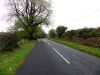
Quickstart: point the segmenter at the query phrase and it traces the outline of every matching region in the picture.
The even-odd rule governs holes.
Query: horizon
[[[72,0],[68,1],[69,0],[62,0],[56,1],[58,0],[52,0],[52,9],[53,11],[51,19],[52,21],[51,26],[48,27],[44,26],[43,28],[46,33],[48,33],[49,30],[53,28],[54,29],[55,29],[60,25],[66,26],[68,29],[69,30],[77,29],[88,28],[95,28],[100,27],[100,9],[99,0],[83,0],[85,1],[75,0],[76,1]],[[12,24],[5,21],[5,15],[6,15],[8,11],[4,5],[5,5],[5,1],[1,1],[0,4],[0,11],[1,9],[0,16],[0,32],[4,31],[8,31],[7,30]]]

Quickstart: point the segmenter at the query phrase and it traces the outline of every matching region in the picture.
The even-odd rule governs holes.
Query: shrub
[[[1,51],[13,51],[13,49],[18,47],[18,41],[19,41],[16,35],[12,33],[0,33],[0,47]]]

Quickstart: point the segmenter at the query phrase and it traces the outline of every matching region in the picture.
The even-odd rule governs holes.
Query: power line
[[[100,9],[93,11],[87,14],[76,19],[69,22],[70,23],[72,23],[82,19],[94,14],[95,13],[99,12],[100,10]]]

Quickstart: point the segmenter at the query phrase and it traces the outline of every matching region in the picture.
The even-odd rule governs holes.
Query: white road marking
[[[54,48],[53,49],[63,60],[69,64],[71,63],[64,57]],[[46,42],[50,47],[51,45],[48,41],[44,40],[42,41]]]
[[[64,57],[54,48],[52,49],[65,61],[69,64],[71,63]]]

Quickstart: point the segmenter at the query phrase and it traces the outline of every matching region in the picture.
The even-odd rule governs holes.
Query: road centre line
[[[71,63],[63,56],[54,48],[53,49],[63,60],[69,64]]]
[[[54,48],[53,49],[63,60],[69,64],[71,63],[62,55]],[[45,41],[50,47],[51,44],[50,43]]]

